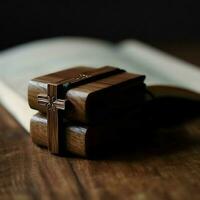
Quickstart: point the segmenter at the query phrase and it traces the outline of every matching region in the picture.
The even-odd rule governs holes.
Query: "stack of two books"
[[[86,157],[93,156],[106,150],[106,147],[118,145],[125,139],[132,137],[131,129],[138,124],[139,116],[141,112],[142,105],[145,99],[145,95],[146,87],[144,83],[145,76],[132,74],[118,68],[108,66],[95,69],[88,67],[77,67],[61,71],[36,78],[29,82],[28,97],[30,108],[40,111],[31,118],[30,131],[33,142],[40,146],[47,147],[51,153],[58,154],[69,152]]]

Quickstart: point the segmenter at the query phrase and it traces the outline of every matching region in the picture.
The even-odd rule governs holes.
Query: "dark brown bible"
[[[96,69],[87,67],[77,67],[39,77],[34,79],[29,82],[28,97],[30,107],[37,110],[42,113],[46,114],[47,118],[47,141],[50,152],[55,153],[61,153],[65,147],[65,134],[63,134],[63,130],[65,129],[66,123],[78,122],[83,123],[89,127],[93,125],[106,127],[107,125],[122,121],[124,117],[130,113],[138,113],[144,99],[146,87],[144,83],[145,76],[130,73],[118,68],[107,66]]]
[[[80,156],[90,158],[99,156],[114,152],[119,149],[124,149],[123,146],[131,145],[140,137],[142,137],[141,130],[141,121],[139,117],[133,116],[127,116],[126,120],[119,122],[115,124],[107,124],[103,126],[99,125],[89,125],[75,122],[71,123],[64,124],[62,131],[64,141],[63,154],[65,154],[68,152]],[[30,129],[32,141],[39,146],[46,148],[48,147],[47,118],[46,114],[38,113],[32,117],[30,125]]]

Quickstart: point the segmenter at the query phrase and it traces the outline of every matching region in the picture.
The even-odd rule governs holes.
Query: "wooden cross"
[[[59,95],[60,96],[58,93],[60,85],[52,85],[48,84],[47,93],[47,95],[41,94],[38,95],[38,104],[42,106],[45,106],[47,110],[47,121],[48,127],[47,125],[48,139],[48,143],[49,151],[56,154],[60,152],[60,142],[62,123],[63,120],[62,113],[58,111],[61,110],[65,110],[67,100],[65,99],[59,99]]]
[[[60,99],[60,97],[65,98],[64,89],[65,85],[67,87],[76,83],[80,81],[91,77],[90,75],[82,74],[78,74],[77,77],[67,80],[59,84],[48,84],[47,89],[47,95],[45,94],[39,94],[37,97],[38,104],[42,106],[46,107],[47,113],[47,119],[48,145],[49,151],[56,154],[60,153],[60,150],[62,145],[60,144],[64,138],[61,138],[63,134],[62,133],[63,121],[63,117],[62,112],[58,112],[66,109],[66,105],[67,99]]]
[[[124,70],[107,66],[108,67],[103,67],[98,69],[94,71],[89,71],[86,73],[75,74],[75,78],[66,79],[61,76],[61,78],[56,81],[47,84],[47,95],[45,94],[39,94],[37,97],[38,104],[45,107],[47,111],[47,121],[48,143],[48,147],[50,152],[56,154],[61,153],[62,148],[64,140],[65,140],[64,135],[63,133],[62,135],[63,124],[63,118],[64,120],[63,112],[66,108],[66,104],[67,100],[65,97],[67,90],[73,87],[93,81],[124,72]]]

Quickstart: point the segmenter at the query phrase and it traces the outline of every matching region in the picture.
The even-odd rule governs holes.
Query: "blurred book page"
[[[200,93],[200,68],[192,64],[186,62],[170,55],[150,46],[138,41],[134,40],[127,40],[119,44],[119,51],[124,57],[126,61],[133,62],[137,66],[136,70],[146,75],[146,83],[149,85],[155,85],[159,84],[164,85],[168,85],[188,89]],[[134,69],[133,70],[134,73]]]
[[[31,117],[35,112],[29,108],[27,100],[27,91],[28,81],[38,76],[75,66],[84,66],[98,67],[108,65],[119,67],[124,69],[130,72],[144,74],[147,76],[147,84],[163,84],[179,86],[196,91],[200,92],[200,70],[190,64],[175,58],[140,42],[132,40],[122,42],[119,44],[115,45],[111,43],[99,40],[83,38],[79,38],[61,37],[36,41],[5,50],[0,53],[0,103],[6,107],[10,112],[21,124],[25,129],[29,131],[29,121]]]
[[[105,65],[122,66],[124,63],[116,54],[114,50],[114,46],[106,42],[95,40],[90,39],[72,38],[55,38],[53,39],[49,39],[33,42],[15,47],[7,50],[0,53],[0,80],[4,82],[21,95],[26,99],[27,93],[27,89],[28,81],[33,78],[41,75],[53,72],[75,66],[83,65],[97,67]]]
[[[110,43],[92,39],[70,38],[53,38],[33,42],[18,46],[1,52],[0,55],[0,103],[5,106],[8,111],[14,116],[27,131],[29,131],[29,126],[31,117],[36,111],[31,110],[28,105],[27,98],[27,93],[28,81],[38,76],[75,66],[83,65],[87,66],[98,67],[106,65],[125,67],[126,65],[124,60],[116,53],[114,45]]]

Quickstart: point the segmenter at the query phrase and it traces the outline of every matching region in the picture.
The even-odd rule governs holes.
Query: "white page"
[[[160,61],[157,63],[161,56],[163,66],[173,65],[177,66],[177,62],[180,68],[182,63],[182,62],[166,56],[161,53],[154,50],[145,45],[135,41],[123,43],[116,46],[110,43],[97,40],[76,38],[53,38],[34,42],[9,49],[0,53],[0,101],[22,125],[27,130],[29,130],[29,121],[31,117],[36,111],[32,111],[29,107],[27,101],[27,88],[29,80],[40,75],[79,65],[83,65],[96,67],[106,65],[117,66],[126,69],[127,71],[145,74],[147,75],[147,81],[150,83],[163,83],[168,84],[172,83],[170,79],[166,79],[166,74],[169,78],[172,72],[162,73],[162,70],[157,70]],[[183,67],[191,66],[191,65],[183,62]],[[180,85],[185,86],[184,80],[181,80]],[[154,65],[156,70],[152,70]],[[173,83],[177,85],[180,83]],[[196,89],[196,87],[191,89]]]
[[[95,67],[104,65],[121,66],[124,64],[116,54],[113,48],[115,47],[111,44],[101,41],[89,39],[73,38],[53,38],[34,42],[23,45],[18,46],[14,48],[3,51],[0,55],[0,80],[5,82],[18,93],[26,98],[28,81],[33,78],[47,73],[53,72],[70,67],[81,65],[91,66]]]
[[[110,43],[97,40],[76,38],[53,38],[34,42],[12,48],[0,53],[0,103],[4,105],[10,112],[22,125],[27,130],[29,130],[30,117],[36,112],[30,109],[27,102],[27,91],[28,81],[33,78],[48,73],[53,72],[70,67],[81,65],[97,67],[107,65],[123,67],[123,69],[126,65],[124,61],[116,53],[112,44]]]
[[[118,45],[118,49],[119,53],[123,54],[125,59],[126,60],[136,65],[139,72],[146,74],[146,81],[148,85],[152,85],[161,84],[168,85],[185,88],[200,93],[200,68],[196,66],[184,61],[174,57],[155,48],[149,46],[141,42],[134,40],[128,40],[122,42]]]

